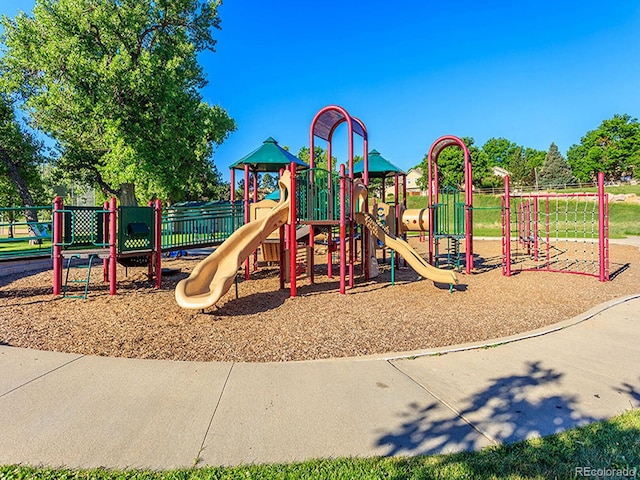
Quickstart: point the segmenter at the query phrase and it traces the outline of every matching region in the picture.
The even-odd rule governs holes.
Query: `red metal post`
[[[608,244],[608,234],[607,230],[608,214],[608,208],[605,207],[605,203],[608,203],[608,198],[605,197],[604,186],[604,172],[598,172],[598,202],[599,224],[599,280],[603,282],[608,280],[608,249],[606,248]]]
[[[59,211],[64,209],[62,199],[58,196],[56,196],[53,203],[53,294],[58,296],[61,292],[62,284],[62,232],[63,214]]]
[[[254,170],[253,175],[253,200],[254,204],[257,203],[258,199],[258,172]],[[257,271],[258,267],[258,255],[257,248],[253,253],[253,272]]]
[[[353,183],[354,175],[353,155],[354,149],[352,118],[347,118],[347,123],[349,128],[348,141],[349,178],[349,210],[348,214],[349,234],[349,286],[351,289],[354,285],[354,229],[355,207]]]
[[[369,258],[371,254],[369,251],[370,243],[369,239],[370,233],[367,228],[362,227],[362,258],[361,263],[364,273],[365,281],[368,281],[370,277],[370,273],[369,269],[370,265]],[[368,158],[369,153],[368,138],[368,133],[364,124],[359,118],[355,119],[360,126],[364,134],[363,141],[363,182],[369,191],[369,181]],[[369,212],[369,197],[368,193],[363,205],[363,212]]]
[[[156,199],[155,204],[155,275],[155,279],[156,281],[155,288],[160,290],[162,282],[162,203],[160,199]]]
[[[510,211],[510,189],[509,176],[505,176],[504,181],[503,211],[502,215],[503,231],[503,275],[507,276],[511,276],[511,243],[510,230],[511,226]]]
[[[343,163],[340,166],[340,224],[339,222],[340,238],[340,293],[345,295],[346,257],[346,212],[345,183],[346,182],[345,175],[345,168]]]
[[[230,201],[232,204],[235,200],[235,169],[232,168],[230,171]]]
[[[109,205],[109,266],[110,295],[116,295],[116,283],[117,251],[116,247],[117,239],[117,210],[115,197],[111,197]]]
[[[534,260],[537,261],[539,260],[539,221],[538,223],[539,211],[538,198],[534,196],[533,211],[533,238],[534,256]]]
[[[248,224],[250,220],[250,200],[249,191],[250,188],[249,183],[249,165],[245,163],[244,170],[244,204],[245,202],[244,220],[245,224]],[[245,261],[245,280],[249,280],[250,276],[250,260],[248,256]]]
[[[290,273],[290,296],[295,297],[297,293],[296,276],[297,243],[296,239],[297,225],[296,176],[296,166],[295,162],[291,162],[290,167],[290,179],[291,183],[289,195],[290,195],[290,213],[289,236],[288,235],[289,247]]]
[[[108,213],[102,213],[104,221],[103,236],[103,243],[109,243],[104,240],[108,240],[110,231],[109,226],[109,222],[110,216],[108,212],[109,210],[109,202],[107,199],[103,204],[103,211]],[[109,282],[109,258],[103,258],[103,282]]]

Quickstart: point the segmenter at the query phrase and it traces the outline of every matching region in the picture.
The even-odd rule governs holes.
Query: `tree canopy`
[[[202,195],[204,188],[215,188],[220,176],[211,159],[215,145],[220,144],[235,127],[235,123],[220,106],[210,106],[202,100],[200,90],[207,82],[196,55],[203,50],[214,50],[213,30],[219,27],[218,0],[36,0],[33,15],[21,14],[15,19],[2,18],[4,51],[0,64],[3,91],[14,93],[36,127],[55,139],[61,152],[57,166],[80,181],[96,185],[107,195],[122,196],[129,185],[134,185],[140,202],[155,197],[176,200]]]
[[[13,106],[6,95],[0,95],[0,205],[5,206],[9,205],[32,206],[37,202],[42,202],[44,189],[40,177],[38,168],[44,161],[43,148],[42,143],[35,139],[33,135],[21,126],[15,115]]]
[[[619,179],[626,176],[631,177],[637,177],[640,172],[640,133],[640,124],[637,119],[626,114],[622,115],[616,114],[610,119],[604,120],[599,127],[583,136],[580,143],[572,146],[567,153],[568,161],[576,177],[583,181],[594,181],[599,171],[603,171],[608,179]]]

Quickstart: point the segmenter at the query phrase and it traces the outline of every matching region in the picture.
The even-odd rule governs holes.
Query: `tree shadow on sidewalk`
[[[386,455],[418,455],[479,449],[490,442],[495,444],[515,442],[531,438],[549,435],[598,420],[583,414],[577,409],[577,396],[570,394],[547,393],[556,389],[548,388],[561,380],[563,374],[543,366],[541,361],[526,362],[524,373],[491,379],[487,387],[461,400],[454,405],[445,404],[435,399],[426,406],[409,404],[407,411],[401,414],[402,422],[395,431],[386,433],[380,437],[377,445],[387,447]],[[443,414],[434,415],[436,410],[442,411],[443,407],[451,411],[442,419]]]

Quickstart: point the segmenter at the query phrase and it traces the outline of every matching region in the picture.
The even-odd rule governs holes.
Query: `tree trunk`
[[[120,186],[118,197],[119,197],[120,205],[125,206],[137,206],[138,204],[135,195],[135,185],[132,183],[125,183]]]
[[[24,207],[34,207],[34,201],[26,182],[20,173],[19,168],[2,145],[0,145],[0,158],[6,166],[11,180],[15,187]],[[34,224],[38,222],[37,210],[25,208],[25,213],[26,221],[30,223],[28,227],[30,236],[40,236],[41,234],[40,230],[37,225]]]

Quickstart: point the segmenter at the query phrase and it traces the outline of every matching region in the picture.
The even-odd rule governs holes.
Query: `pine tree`
[[[542,186],[548,188],[552,188],[569,184],[575,182],[575,178],[566,160],[559,151],[555,143],[551,143],[541,170],[539,181]]]

